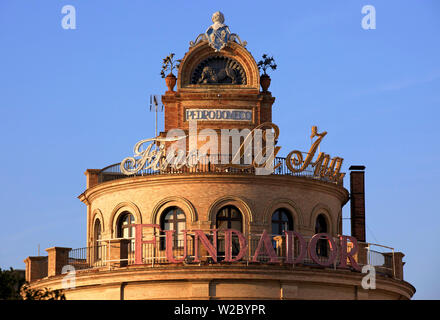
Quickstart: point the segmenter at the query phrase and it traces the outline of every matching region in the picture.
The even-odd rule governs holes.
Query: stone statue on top
[[[244,47],[247,45],[246,41],[242,42],[238,35],[231,33],[228,26],[224,24],[225,19],[223,13],[217,10],[212,16],[212,20],[213,24],[207,29],[205,33],[198,36],[194,42],[190,40],[190,47],[192,47],[199,43],[203,41],[208,41],[210,46],[217,52],[221,50],[227,45],[229,41],[238,41],[238,43]]]

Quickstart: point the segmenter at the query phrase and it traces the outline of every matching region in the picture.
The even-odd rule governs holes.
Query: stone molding
[[[104,220],[103,215],[100,209],[94,209],[92,215],[92,226],[91,231],[92,229],[92,234],[93,234],[96,221],[98,219],[100,220],[102,231],[101,229],[101,233],[107,232],[106,231],[105,224]]]
[[[177,92],[188,90],[200,90],[205,91],[208,86],[216,87],[223,90],[240,89],[255,89],[259,90],[260,86],[259,71],[255,60],[251,54],[243,47],[237,43],[231,42],[220,52],[216,52],[211,48],[207,42],[201,42],[188,51],[183,58],[178,73],[177,88]],[[242,66],[246,74],[247,82],[245,85],[193,85],[191,83],[191,76],[196,67],[203,61],[211,56],[218,56],[221,55],[236,61]]]
[[[253,213],[252,215],[252,210],[249,204],[250,201],[241,197],[232,195],[229,195],[218,198],[212,202],[208,209],[207,218],[211,224],[211,228],[215,228],[216,216],[218,212],[222,207],[230,205],[234,206],[239,209],[242,215],[243,219],[242,227],[245,234],[249,232],[250,225],[254,220]]]
[[[160,224],[160,218],[164,210],[172,206],[176,206],[183,210],[188,221],[189,216],[190,218],[190,222],[194,223],[198,220],[197,218],[197,214],[196,210],[190,201],[182,197],[176,196],[171,196],[160,200],[154,207],[151,213],[149,221],[150,224]]]
[[[288,199],[284,198],[280,198],[275,200],[271,203],[269,205],[266,209],[264,214],[262,218],[262,224],[265,225],[269,224],[271,222],[273,213],[278,209],[282,208],[286,208],[291,212],[293,216],[294,230],[298,230],[298,226],[300,229],[304,224],[304,218],[300,208],[293,200]]]
[[[111,233],[112,238],[116,237],[117,227],[117,222],[120,215],[122,213],[126,211],[132,213],[135,218],[135,223],[138,224],[142,224],[142,215],[140,210],[137,205],[132,202],[126,201],[127,202],[122,202],[115,206],[110,216],[110,218],[108,222],[106,222],[110,224],[108,226]]]
[[[315,228],[316,218],[317,218],[319,214],[323,214],[325,216],[327,224],[328,224],[328,232],[335,235],[337,234],[337,227],[338,223],[333,220],[338,218],[333,214],[331,210],[326,204],[322,203],[317,203],[319,204],[315,205],[311,212],[309,216],[309,226],[314,232]]]

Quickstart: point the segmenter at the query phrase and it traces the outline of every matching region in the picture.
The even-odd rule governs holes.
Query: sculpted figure
[[[217,70],[209,66],[205,66],[198,81],[199,84],[206,84],[211,83],[215,84],[218,83],[225,83],[228,78],[230,79],[232,84],[237,84],[237,79],[236,72],[234,69],[227,67]]]
[[[227,45],[228,41],[236,41],[244,47],[247,45],[247,41],[242,41],[237,34],[231,33],[229,27],[224,24],[225,19],[223,14],[219,10],[212,15],[212,20],[213,24],[208,28],[204,34],[199,34],[195,41],[190,41],[190,48],[202,41],[208,41],[211,47],[217,52],[221,50]]]

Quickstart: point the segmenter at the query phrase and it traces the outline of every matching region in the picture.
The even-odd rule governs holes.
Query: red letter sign
[[[179,263],[184,261],[187,256],[187,230],[183,230],[184,238],[184,246],[183,248],[184,252],[183,257],[179,259],[175,259],[174,256],[173,249],[173,237],[175,230],[167,230],[165,231],[166,235],[166,256],[168,261],[172,263]]]
[[[331,236],[332,235],[330,235],[326,233],[319,233],[314,235],[310,241],[308,248],[308,251],[310,256],[314,262],[322,266],[327,266],[331,265],[334,261],[336,257],[337,252],[335,243]],[[316,245],[319,239],[322,239],[320,238],[324,238],[328,241],[330,248],[330,255],[328,258],[327,262],[323,262],[319,260],[319,258],[316,253]]]
[[[214,261],[215,262],[217,262],[217,230],[215,229],[211,231],[213,231],[213,244],[211,244],[203,230],[194,230],[195,234],[195,257],[194,261],[196,262],[200,262],[199,257],[199,244],[198,239],[200,238],[201,241],[204,246]]]
[[[351,236],[342,236],[340,237],[341,245],[341,254],[340,267],[342,268],[346,268],[347,266],[347,257],[350,261],[351,265],[355,270],[360,271],[361,271],[361,269],[355,260],[354,257],[358,250],[358,246],[356,238],[355,238]],[[347,252],[348,249],[347,244],[347,240],[349,240],[353,244],[353,248],[351,248],[350,252]]]
[[[284,232],[286,236],[286,263],[291,264],[301,263],[303,260],[306,253],[307,247],[306,242],[302,235],[294,231],[284,231]],[[298,239],[299,243],[299,253],[297,257],[298,258],[293,259],[294,247],[294,237],[295,235]]]
[[[238,261],[243,258],[247,250],[247,242],[245,238],[242,233],[236,230],[232,229],[229,229],[225,230],[225,262],[233,262]],[[232,256],[232,235],[234,232],[237,236],[239,240],[240,250],[235,259]]]
[[[268,255],[270,259],[268,263],[274,263],[278,262],[278,260],[271,241],[266,231],[265,229],[261,237],[258,245],[252,260],[253,262],[257,262],[257,258],[261,253],[261,248],[264,244],[265,251]]]
[[[142,244],[144,243],[148,243],[153,244],[153,247],[156,248],[156,238],[154,235],[152,240],[142,240],[143,236],[142,233],[142,229],[145,227],[150,227],[157,228],[161,230],[159,225],[155,224],[136,224],[135,227],[135,264],[143,264],[142,259]]]

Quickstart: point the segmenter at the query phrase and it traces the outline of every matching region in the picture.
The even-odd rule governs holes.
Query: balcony
[[[310,255],[310,251],[306,250],[304,257],[299,263],[291,264],[286,263],[287,250],[291,250],[294,261],[300,255],[299,244],[296,238],[293,247],[289,249],[284,235],[272,235],[271,239],[276,256],[276,261],[270,262],[270,257],[266,254],[261,254],[254,260],[254,256],[260,240],[261,234],[249,234],[246,239],[247,245],[245,255],[238,262],[225,262],[225,237],[217,234],[217,263],[205,247],[198,240],[198,248],[195,247],[195,236],[192,232],[188,232],[186,242],[186,254],[185,256],[183,233],[173,240],[173,258],[183,260],[179,262],[171,262],[167,259],[165,235],[156,235],[155,242],[143,243],[141,253],[141,264],[135,264],[135,248],[134,239],[115,239],[101,240],[97,246],[75,249],[57,247],[48,249],[49,257],[29,257],[26,261],[32,258],[40,259],[26,264],[26,275],[34,275],[27,281],[32,281],[62,274],[62,267],[66,265],[74,266],[76,272],[101,272],[115,271],[127,268],[161,268],[169,266],[178,266],[182,267],[219,265],[226,266],[239,265],[244,268],[250,266],[275,265],[282,266],[293,271],[297,268],[336,270],[345,270],[360,273],[360,271],[355,270],[348,259],[346,267],[342,268],[340,259],[341,249],[339,245],[332,249],[326,241],[317,253],[318,261]],[[395,252],[393,248],[371,243],[358,243],[358,252],[353,256],[360,268],[366,265],[373,266],[377,275],[393,279],[403,280],[403,253]],[[239,250],[238,243],[238,238],[232,237],[231,255],[234,259]],[[333,250],[336,257],[332,263],[328,263]],[[213,240],[213,234],[207,233],[208,239]],[[311,237],[304,237],[307,244]],[[339,244],[339,238],[334,238],[335,243]],[[196,248],[199,253],[196,257]]]

